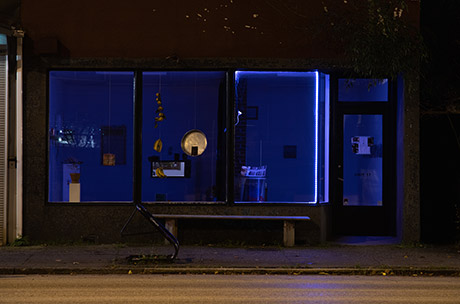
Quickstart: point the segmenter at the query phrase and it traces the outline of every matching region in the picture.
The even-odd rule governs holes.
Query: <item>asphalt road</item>
[[[460,278],[434,277],[360,276],[285,276],[229,275],[71,275],[64,276],[56,275],[45,276],[31,275],[29,276],[0,276],[0,303],[199,303],[353,303],[460,303]]]

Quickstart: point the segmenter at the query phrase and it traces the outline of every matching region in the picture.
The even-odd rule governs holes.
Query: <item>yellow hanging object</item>
[[[156,176],[160,178],[164,178],[168,177],[164,174],[163,168],[160,167],[156,169],[155,172]]]
[[[161,98],[160,93],[156,93],[156,100],[158,105],[161,105]]]
[[[161,152],[163,145],[162,141],[160,140],[162,139],[157,139],[154,144],[154,150],[158,152]]]
[[[158,105],[157,110],[156,108],[157,117],[155,117],[155,128],[159,127],[157,122],[163,121],[165,118],[165,116],[163,112],[162,114],[163,109],[164,109],[162,105],[160,93],[156,93],[156,101]]]

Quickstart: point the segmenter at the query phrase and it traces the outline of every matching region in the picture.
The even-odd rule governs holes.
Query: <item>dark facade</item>
[[[169,200],[158,194],[154,198],[142,199],[153,213],[176,214],[306,215],[312,219],[309,223],[297,223],[296,240],[298,244],[318,243],[334,236],[355,234],[393,236],[404,242],[418,241],[420,237],[419,200],[418,89],[412,85],[410,92],[404,84],[407,79],[388,80],[385,87],[387,99],[363,103],[354,99],[349,103],[342,100],[340,82],[349,66],[340,47],[319,27],[325,9],[321,1],[289,1],[284,5],[262,1],[178,1],[174,4],[138,0],[129,2],[115,1],[41,1],[23,0],[21,4],[21,26],[24,31],[23,202],[23,234],[35,241],[61,241],[96,240],[103,242],[127,241],[118,235],[133,209],[131,199],[82,199],[78,202],[72,202],[59,196],[54,200],[50,194],[53,187],[50,167],[56,159],[50,154],[54,147],[65,149],[59,141],[54,142],[51,133],[64,130],[56,127],[50,113],[54,113],[53,72],[117,72],[132,73],[134,79],[142,74],[144,99],[150,72],[155,82],[157,73],[222,71],[225,79],[219,92],[221,109],[216,116],[217,130],[224,130],[216,136],[216,157],[220,159],[210,170],[218,187],[216,197]],[[248,127],[257,123],[247,119],[249,93],[235,85],[237,71],[274,72],[308,72],[327,76],[328,85],[320,90],[331,99],[323,117],[316,105],[316,141],[327,133],[328,144],[316,144],[315,164],[329,164],[325,169],[315,176],[315,198],[312,203],[305,193],[301,198],[238,203],[243,188],[238,188],[239,170],[250,157]],[[344,199],[343,179],[345,173],[341,169],[349,140],[343,128],[353,115],[372,117],[382,121],[380,127],[385,148],[381,151],[363,152],[369,160],[374,155],[384,155],[381,198],[376,198],[375,206],[347,206],[349,199]],[[278,242],[282,235],[280,223],[253,222],[245,224],[229,221],[184,221],[180,223],[179,239],[183,242],[218,241],[233,239],[256,243]],[[283,161],[289,162],[303,151],[299,143],[291,144],[285,139]],[[139,130],[132,129],[133,121],[142,117],[133,113],[128,124],[127,163],[134,161],[128,157],[134,147],[129,135]],[[419,3],[410,0],[408,22],[417,25]],[[138,231],[143,229],[143,219],[136,219],[130,229]],[[146,196],[134,186],[128,197]],[[158,181],[152,178],[141,183],[144,190]],[[384,229],[369,228],[377,217]],[[169,110],[172,116],[181,111],[180,105]],[[238,126],[236,112],[242,109],[244,113]],[[259,122],[263,118],[262,105],[257,106]],[[266,196],[276,197],[272,185]],[[319,196],[321,180],[325,181],[324,191]],[[267,123],[285,119],[271,116]],[[89,166],[85,160],[81,166]]]

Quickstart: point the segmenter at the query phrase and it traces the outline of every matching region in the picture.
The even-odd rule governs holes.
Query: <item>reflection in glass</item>
[[[388,79],[338,79],[339,89],[338,100],[342,102],[384,102],[388,101]]]
[[[64,201],[132,201],[132,139],[133,128],[133,80],[134,76],[132,72],[63,71],[50,71],[49,76],[49,201],[55,202]],[[72,180],[71,175],[80,178]]]
[[[222,144],[225,126],[222,114],[225,108],[225,84],[226,72],[165,71],[161,72],[143,72],[143,125],[142,138],[143,144],[142,157],[142,201],[216,201],[224,199],[223,195],[225,188],[221,179],[225,174],[221,158]],[[206,144],[202,143],[196,145],[196,150],[191,144],[189,156],[183,150],[181,144],[183,137],[191,130],[198,130],[205,136]],[[158,115],[158,105],[155,97],[158,92],[161,97],[161,111],[164,115],[164,120],[158,122],[155,128],[155,119]],[[166,178],[156,178],[157,174],[153,170],[159,167],[163,167]],[[154,144],[160,138],[162,142],[162,149],[154,150]],[[168,164],[176,165],[167,168]]]
[[[235,200],[242,202],[293,202],[314,203],[318,202],[319,182],[318,171],[325,168],[319,163],[323,158],[318,158],[319,150],[319,133],[324,137],[324,129],[320,129],[319,113],[325,113],[319,110],[319,72],[267,72],[237,71],[235,77],[236,81],[235,146]]]
[[[343,206],[382,206],[382,154],[383,148],[382,125],[382,115],[344,115],[343,144]]]

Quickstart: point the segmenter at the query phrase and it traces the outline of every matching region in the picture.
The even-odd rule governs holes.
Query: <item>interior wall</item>
[[[119,73],[100,75],[90,73],[86,76],[80,74],[74,76],[72,72],[58,72],[51,72],[53,76],[50,89],[49,139],[49,177],[50,201],[68,201],[68,183],[70,183],[70,175],[63,176],[66,164],[72,159],[81,162],[80,166],[81,201],[132,201],[132,149],[133,119],[132,115],[133,101],[133,91],[132,80],[133,74]],[[103,166],[101,149],[102,145],[102,129],[106,126],[122,126],[126,128],[126,164],[119,163],[115,166]],[[72,132],[70,144],[60,143],[60,140],[67,141],[67,136],[60,134],[67,131]]]
[[[225,107],[225,96],[221,96],[220,89],[225,80],[225,72],[198,72],[188,71],[186,72],[161,72],[155,75],[148,72],[144,73],[143,102],[143,124],[142,197],[143,201],[155,201],[158,195],[169,201],[216,201],[215,189],[224,185],[217,185],[216,174],[217,163],[222,160],[217,160],[217,142],[219,136],[225,137],[224,129],[219,130],[219,109]],[[173,161],[176,156],[181,160],[187,159],[186,165],[190,176],[183,178],[152,178],[150,164],[148,160],[150,156],[157,157],[162,161]],[[185,155],[181,147],[181,140],[186,133],[197,128],[206,135],[207,146],[202,155],[194,157]],[[166,119],[158,124],[158,128],[154,127],[157,105],[155,99],[156,92],[161,92],[162,106]],[[163,150],[159,152],[153,150],[153,144],[157,139],[161,139],[163,143]]]
[[[247,81],[247,107],[256,106],[258,110],[258,119],[246,120],[246,166],[267,166],[267,201],[290,202],[315,202],[315,94],[315,81],[314,74],[307,74],[302,77],[282,77],[275,74],[268,78],[255,79],[250,77]],[[295,155],[290,157],[284,155],[284,146],[295,147]],[[244,112],[243,117],[248,114]]]

